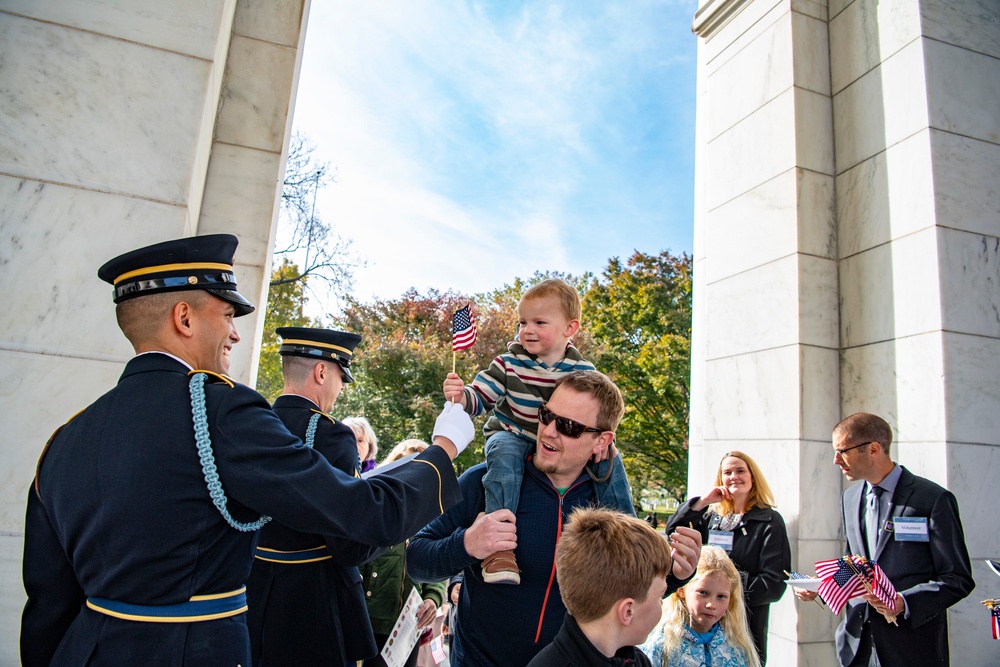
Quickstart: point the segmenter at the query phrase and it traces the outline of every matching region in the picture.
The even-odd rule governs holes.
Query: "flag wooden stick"
[[[844,560],[861,582],[869,594],[874,594],[874,589],[871,583],[869,582],[864,573],[861,572],[850,558],[845,558]],[[883,615],[890,624],[898,625],[895,614],[889,614],[883,613]]]

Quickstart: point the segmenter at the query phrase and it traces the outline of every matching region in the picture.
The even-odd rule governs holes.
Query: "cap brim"
[[[341,364],[339,364],[344,375],[345,382],[350,383],[354,382],[354,377],[349,367],[344,366]]]
[[[239,317],[253,313],[256,307],[235,290],[215,289],[207,289],[208,292],[234,305],[236,309],[235,317]]]

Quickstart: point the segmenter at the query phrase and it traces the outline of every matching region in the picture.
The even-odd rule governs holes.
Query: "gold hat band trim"
[[[308,340],[294,339],[282,339],[282,345],[301,345],[311,347],[316,347],[329,349],[342,352],[351,357],[353,354],[351,350],[340,346]]]
[[[209,269],[210,270],[219,270],[231,272],[234,271],[232,265],[220,263],[175,263],[137,269],[126,273],[115,279],[114,286],[121,282],[135,277],[164,272],[175,271],[188,271]]]

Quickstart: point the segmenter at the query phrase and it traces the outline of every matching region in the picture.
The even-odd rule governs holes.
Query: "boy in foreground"
[[[640,519],[607,509],[579,508],[573,512],[559,542],[556,560],[558,581],[567,610],[563,625],[552,642],[530,661],[529,667],[599,666],[608,665],[649,667],[652,663],[637,647],[660,621],[662,598],[667,591],[667,577],[671,569],[670,546],[666,538]]]

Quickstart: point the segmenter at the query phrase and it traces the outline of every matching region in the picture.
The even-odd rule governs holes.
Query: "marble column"
[[[830,458],[830,429],[842,416],[863,410],[882,414],[898,433],[893,456],[912,471],[946,486],[958,496],[973,561],[995,556],[999,520],[992,508],[1000,456],[1000,393],[996,383],[1000,329],[1000,195],[995,184],[1000,151],[1000,6],[977,0],[787,0],[705,0],[694,19],[699,45],[694,332],[693,336],[690,483],[693,494],[707,486],[723,451],[744,449],[762,465],[789,526],[795,566],[809,572],[815,560],[839,554],[843,540],[838,511],[842,481]],[[772,608],[769,654],[774,665],[836,665],[831,642],[836,619],[814,605],[797,605],[789,595]],[[1000,580],[976,564],[977,591],[949,612],[952,654],[955,664],[992,664],[1000,658],[979,599],[1000,595]]]
[[[996,479],[1000,469],[1000,316],[1000,196],[996,177],[1000,164],[1000,4],[973,0],[926,0],[889,3],[859,0],[830,3],[831,83],[834,99],[840,272],[842,412],[870,411],[883,415],[896,430],[895,458],[909,469],[950,489],[958,499],[978,588],[948,613],[953,664],[998,664],[1000,647],[991,639],[982,598],[1000,595],[1000,580],[985,568],[983,558],[996,558],[1000,520],[987,498],[997,498]]]
[[[266,279],[309,1],[274,2],[255,0],[0,0],[0,255],[6,317],[0,323],[1,454],[6,462],[0,469],[0,664],[17,664],[18,617],[25,598],[20,580],[24,502],[39,452],[51,431],[114,384],[132,350],[115,325],[111,288],[96,278],[97,266],[122,251],[179,236],[225,231],[241,237],[235,272],[242,292],[260,305],[266,300]],[[263,322],[262,311],[240,321],[243,342],[234,351],[233,374],[252,383]]]

